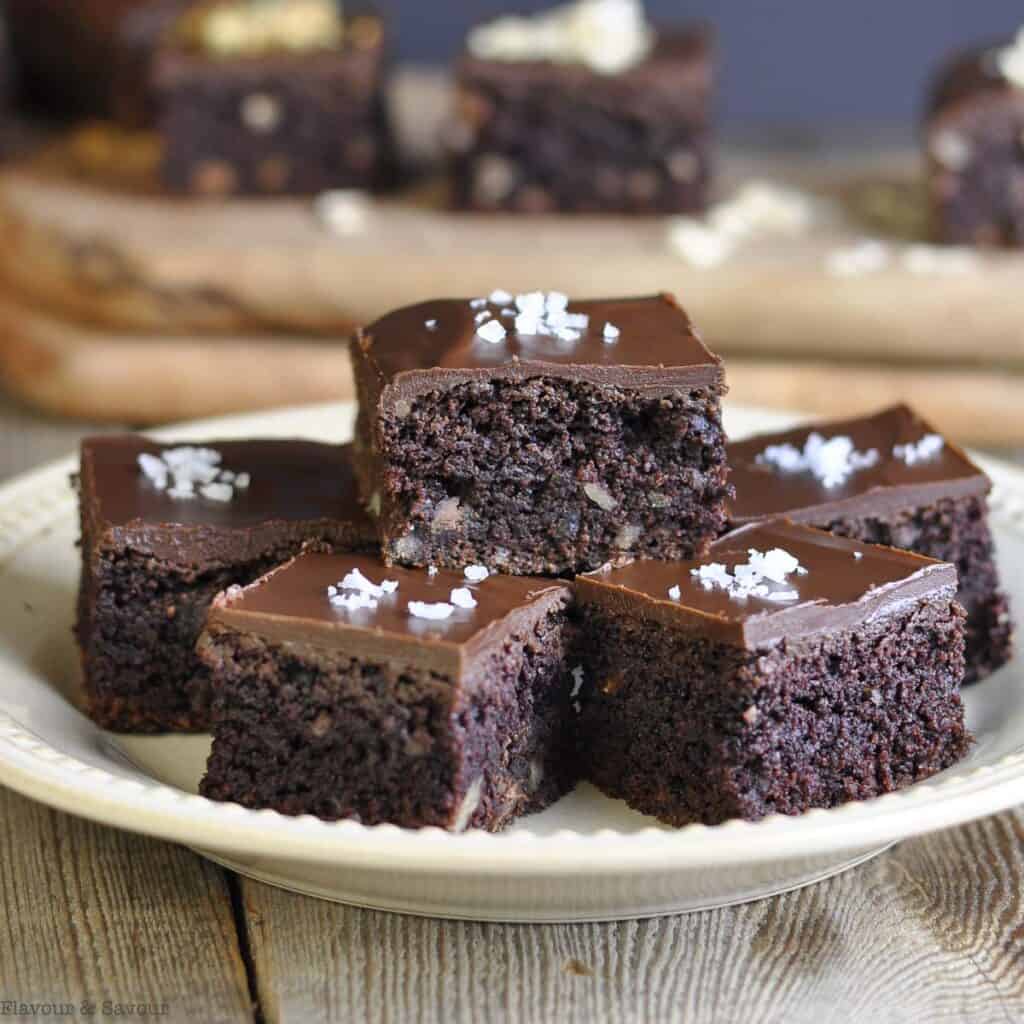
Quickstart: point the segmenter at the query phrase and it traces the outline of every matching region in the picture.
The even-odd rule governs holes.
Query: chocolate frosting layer
[[[549,337],[516,334],[514,317],[499,314],[515,304],[490,304],[475,309],[469,299],[442,299],[403,308],[388,315],[357,334],[355,352],[364,364],[360,371],[374,378],[381,405],[391,407],[430,391],[447,389],[469,381],[549,376],[635,390],[657,396],[697,387],[722,387],[722,362],[703,345],[686,314],[670,295],[652,297],[571,302],[568,312],[588,314],[589,326],[578,341],[568,342]],[[504,340],[493,344],[477,336],[476,316],[486,309],[509,332]],[[621,332],[614,343],[607,343],[602,336],[606,322]]]
[[[782,520],[745,525],[716,541],[706,559],[688,562],[637,561],[578,577],[576,584],[579,601],[689,630],[717,641],[753,650],[822,633],[845,630],[889,614],[923,598],[953,601],[957,585],[956,567],[903,551],[859,543]],[[784,604],[757,597],[735,598],[719,587],[707,588],[690,570],[718,561],[730,571],[748,561],[750,549],[766,552],[779,547],[797,558],[807,574],[791,574],[783,584],[768,584],[773,591],[797,591],[798,598]],[[670,599],[669,589],[678,585],[681,599]]]
[[[799,522],[822,527],[842,518],[884,517],[903,510],[930,505],[941,499],[983,495],[991,488],[987,476],[958,447],[947,440],[939,454],[911,465],[893,455],[894,446],[917,442],[935,430],[905,405],[896,405],[870,417],[805,425],[789,431],[761,435],[728,445],[727,456],[736,497],[727,507],[728,520],[735,525],[773,516],[783,516]],[[826,487],[811,472],[783,472],[775,466],[760,464],[755,459],[770,445],[790,444],[801,450],[812,431],[826,438],[842,435],[849,436],[859,452],[876,448],[880,457],[874,466],[854,471],[841,486]]]
[[[525,626],[541,612],[569,601],[572,589],[568,583],[536,578],[492,575],[480,583],[469,582],[460,571],[440,570],[432,577],[426,570],[386,567],[377,556],[304,554],[245,588],[235,588],[216,598],[207,621],[278,643],[297,644],[342,651],[354,657],[372,661],[393,660],[458,679],[474,657]],[[397,591],[379,598],[377,608],[348,611],[331,605],[326,587],[337,584],[355,568],[376,585],[385,580],[398,581]],[[456,608],[450,619],[436,620],[413,617],[408,610],[409,602],[448,603],[453,588],[470,588],[478,606],[471,609]]]
[[[350,538],[359,548],[373,544],[375,531],[358,500],[349,445],[340,446],[301,440],[263,440],[183,442],[196,447],[212,448],[222,454],[221,468],[251,475],[249,488],[236,491],[230,502],[216,502],[198,495],[183,501],[155,488],[137,465],[140,453],[158,454],[181,444],[158,443],[137,435],[89,437],[82,442],[81,486],[83,506],[93,525],[93,535],[109,544],[189,566],[259,557],[267,548],[308,531],[311,535]]]

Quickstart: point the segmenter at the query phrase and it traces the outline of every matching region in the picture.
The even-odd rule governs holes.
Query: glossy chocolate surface
[[[441,569],[432,577],[427,570],[387,567],[376,556],[304,554],[249,587],[230,591],[215,600],[209,621],[280,643],[297,643],[338,650],[369,660],[396,658],[411,665],[457,676],[471,657],[517,628],[540,602],[545,608],[568,600],[571,590],[568,583],[537,578],[491,575],[478,584],[467,580],[462,572]],[[331,604],[326,587],[337,584],[355,568],[376,585],[385,580],[398,581],[398,590],[378,598],[377,608],[349,611]],[[469,588],[478,605],[471,609],[456,608],[449,619],[435,620],[411,616],[408,602],[448,603],[453,588]]]
[[[549,337],[516,334],[513,316],[500,316],[501,310],[515,304],[492,304],[475,309],[468,298],[436,300],[394,311],[357,335],[357,350],[380,389],[387,388],[390,403],[472,380],[548,376],[637,390],[649,394],[670,394],[682,389],[722,384],[722,363],[702,344],[685,312],[667,294],[643,298],[570,302],[569,312],[589,315],[589,327],[576,342]],[[506,339],[495,344],[478,337],[476,317],[485,308],[508,330]],[[614,344],[602,340],[604,324],[611,323],[621,331]]]
[[[770,516],[784,516],[798,522],[823,527],[840,518],[884,517],[903,510],[930,505],[939,500],[987,494],[990,486],[987,476],[955,445],[948,441],[936,456],[911,465],[892,454],[895,445],[914,443],[935,430],[907,407],[898,405],[872,416],[837,422],[809,424],[788,431],[758,436],[728,445],[729,480],[736,490],[736,498],[726,507],[729,520],[734,526]],[[769,445],[791,444],[802,450],[809,434],[816,431],[827,439],[842,434],[850,437],[858,451],[877,449],[880,458],[874,466],[854,471],[843,484],[828,488],[809,472],[785,472],[772,465],[757,463],[757,457]]]
[[[250,474],[249,488],[236,491],[229,502],[217,502],[198,495],[190,499],[177,499],[156,488],[141,471],[137,457],[143,452],[155,455],[181,444],[161,444],[134,434],[86,438],[82,445],[82,495],[96,532],[106,534],[112,542],[171,559],[201,562],[205,556],[217,559],[234,557],[228,549],[247,551],[270,542],[269,531],[312,523],[334,522],[369,543],[375,533],[359,502],[351,462],[351,447],[300,440],[262,440],[186,442],[192,446],[212,448],[222,454],[221,469]]]
[[[717,540],[706,559],[688,562],[635,561],[618,568],[604,569],[576,579],[579,601],[695,631],[717,641],[751,649],[769,646],[779,641],[848,629],[927,596],[952,601],[957,585],[956,567],[906,552],[851,541],[782,520],[744,526]],[[768,584],[772,591],[797,591],[797,599],[783,603],[756,597],[736,598],[720,587],[708,587],[690,571],[715,562],[724,564],[730,573],[749,559],[748,549],[766,552],[779,547],[797,558],[807,574],[791,574],[783,584]],[[668,590],[680,587],[680,599],[672,600]]]

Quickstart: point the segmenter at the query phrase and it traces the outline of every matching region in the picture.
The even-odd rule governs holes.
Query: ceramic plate
[[[854,865],[900,839],[983,816],[1024,801],[1024,666],[1020,659],[966,695],[969,721],[978,741],[968,760],[938,777],[894,795],[800,816],[670,830],[583,785],[548,811],[524,819],[501,835],[321,822],[311,817],[291,818],[208,801],[195,793],[209,745],[208,737],[124,737],[102,732],[75,708],[78,662],[71,632],[78,568],[76,503],[67,481],[76,463],[69,458],[0,487],[0,782],[57,808],[107,824],[184,843],[240,872],[303,892],[371,907],[440,916],[515,921],[603,920],[678,912],[748,900],[809,883]],[[339,441],[350,437],[353,407],[331,405],[227,419],[165,431],[163,437],[302,436]],[[1024,608],[1024,473],[990,460],[982,460],[995,482],[992,509],[1002,569],[1018,609]],[[733,436],[784,425],[785,418],[732,407],[727,422]]]

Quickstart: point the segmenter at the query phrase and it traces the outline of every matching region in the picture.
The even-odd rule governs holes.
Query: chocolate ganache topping
[[[944,499],[983,495],[991,488],[987,476],[955,445],[937,436],[930,426],[905,405],[895,406],[869,417],[808,425],[778,433],[761,435],[728,445],[730,480],[737,492],[726,512],[734,526],[769,516],[784,516],[798,522],[824,527],[836,519],[884,516]],[[813,432],[825,439],[848,438],[860,467],[850,469],[841,482],[829,484],[809,469],[786,470],[764,456],[770,448],[787,445],[802,451]],[[921,457],[908,457],[908,452],[928,437],[943,442],[921,447]]]
[[[388,567],[376,556],[304,554],[247,588],[234,588],[216,599],[208,622],[260,636],[273,642],[296,643],[343,651],[368,660],[399,659],[405,663],[455,677],[460,676],[472,658],[508,632],[515,631],[522,619],[541,603],[553,607],[569,602],[571,585],[560,581],[490,574],[481,580],[473,571],[433,570]],[[368,607],[343,607],[336,598],[343,590],[342,581],[354,574],[380,589]],[[440,619],[425,617],[423,607],[450,606],[447,616]],[[452,593],[470,591],[472,607],[452,605]]]
[[[705,559],[686,562],[637,561],[577,577],[576,585],[579,601],[702,633],[722,642],[750,649],[766,647],[784,639],[788,640],[844,629],[881,616],[923,596],[940,594],[953,600],[957,584],[956,567],[910,553],[852,541],[781,519],[744,526],[718,539]],[[761,596],[737,596],[700,573],[717,562],[729,575],[752,561],[751,551],[764,554],[781,550],[799,565],[781,581],[768,581]]]
[[[485,298],[435,300],[395,311],[357,334],[356,349],[362,373],[370,375],[383,405],[393,405],[431,391],[444,390],[469,381],[547,376],[636,390],[646,394],[665,395],[692,388],[722,386],[722,362],[703,345],[688,317],[671,296],[571,302],[554,292],[514,296],[500,290]]]
[[[139,455],[156,457],[183,449],[179,444],[162,444],[137,435],[116,435],[87,438],[82,445],[82,493],[90,498],[84,511],[97,535],[106,534],[107,542],[188,564],[200,564],[206,559],[238,559],[267,545],[271,533],[312,523],[333,522],[370,542],[374,530],[359,502],[351,462],[351,446],[295,440],[202,441],[190,445],[219,455],[218,468],[235,477],[243,475],[245,487],[232,487],[227,500],[206,498],[198,487],[191,497],[176,497],[173,487],[159,488],[140,465]]]

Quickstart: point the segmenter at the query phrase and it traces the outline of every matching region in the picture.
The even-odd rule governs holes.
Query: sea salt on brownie
[[[988,517],[987,497],[991,484],[986,475],[955,445],[945,439],[906,406],[899,405],[869,417],[807,426],[784,432],[762,435],[728,445],[731,480],[737,490],[727,512],[732,526],[776,515],[868,542],[907,549],[957,566],[960,586],[958,599],[967,611],[967,683],[983,678],[1006,662],[1011,655],[1013,626],[1006,596],[1001,589]]]
[[[907,786],[955,763],[970,747],[959,691],[963,668],[963,611],[956,602],[956,568],[905,552],[863,544],[779,520],[743,527],[717,541],[706,559],[695,562],[638,562],[582,576],[575,582],[583,619],[585,657],[582,724],[585,747],[584,771],[603,791],[673,825],[792,813],[871,797]]]
[[[356,461],[363,492],[378,520],[385,559],[402,564],[458,566],[476,562],[504,572],[560,574],[593,568],[622,555],[658,558],[689,557],[704,550],[723,525],[727,482],[720,400],[725,388],[721,362],[701,342],[685,313],[670,296],[575,302],[556,292],[513,295],[498,290],[485,298],[428,302],[394,312],[358,334],[353,348],[360,405]]]
[[[212,441],[196,446],[162,445],[136,435],[88,438],[82,444],[80,483],[83,564],[76,631],[81,648],[88,713],[104,728],[126,731],[200,730],[208,725],[208,679],[193,651],[212,598],[229,585],[247,583],[296,554],[308,542],[339,550],[367,550],[374,544],[373,530],[357,500],[349,447],[288,440]]]
[[[326,819],[353,818],[366,824],[501,829],[519,815],[545,807],[569,789],[576,779],[575,716],[569,711],[573,679],[568,660],[572,629],[567,617],[571,587],[556,581],[489,575],[482,566],[468,566],[464,571],[388,569],[378,558],[305,554],[246,589],[234,588],[215,600],[199,650],[215,678],[214,743],[201,792],[209,797],[292,814],[310,813]]]

